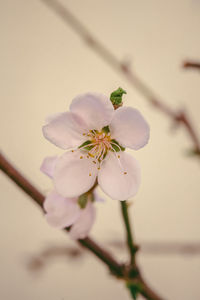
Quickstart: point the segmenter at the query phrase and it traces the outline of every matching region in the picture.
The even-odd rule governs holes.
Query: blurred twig
[[[155,242],[142,242],[139,247],[140,253],[151,255],[186,255],[190,256],[196,255],[200,255],[200,242],[174,242],[170,241],[160,242]],[[80,249],[76,247],[69,246],[63,245],[54,245],[46,248],[39,253],[34,255],[29,258],[27,264],[28,268],[32,271],[36,271],[40,270],[45,267],[50,260],[56,257],[64,257],[62,258],[69,257],[71,261],[78,258],[82,258],[85,252]],[[112,240],[105,243],[115,248],[120,250],[120,252],[125,250],[125,246],[123,242],[119,240]]]
[[[63,257],[65,258],[68,257],[71,259],[76,259],[81,257],[83,253],[80,248],[75,247],[63,246],[53,245],[55,246],[50,246],[41,251],[39,254],[35,254],[29,258],[27,262],[27,266],[30,271],[37,271],[37,272],[44,268],[52,259],[52,258]]]
[[[178,254],[185,255],[200,255],[200,242],[175,242],[171,241],[159,242],[153,241],[151,242],[141,242],[139,248],[140,252],[145,253],[143,254],[162,255],[174,255]],[[120,250],[120,251],[124,249],[125,247],[123,242],[119,240],[112,240],[107,242],[108,245],[115,248]]]
[[[190,60],[186,61],[183,63],[183,68],[188,69],[195,69],[199,71],[200,71],[200,62],[192,61],[188,61]]]
[[[133,88],[136,88],[151,105],[158,110],[168,117],[177,124],[182,126],[187,132],[192,144],[193,151],[200,159],[200,143],[198,135],[195,128],[192,123],[189,117],[187,112],[182,110],[175,110],[165,103],[161,98],[157,96],[155,92],[133,71],[127,63],[124,63],[117,59],[114,54],[99,41],[83,24],[78,18],[74,16],[68,8],[56,0],[40,0],[44,3],[55,13],[62,19],[64,23],[71,27],[83,40],[92,50],[96,53],[108,64],[114,69],[124,76]]]

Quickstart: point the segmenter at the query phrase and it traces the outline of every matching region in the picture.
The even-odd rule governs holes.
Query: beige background
[[[125,104],[137,107],[144,114],[151,126],[151,137],[149,145],[140,151],[133,153],[142,166],[142,186],[134,201],[131,212],[138,243],[153,241],[198,242],[200,237],[199,162],[185,155],[191,144],[182,128],[172,133],[170,121],[158,112],[152,110],[142,97],[119,75],[108,66],[82,42],[78,36],[57,17],[40,1],[14,0],[0,0],[0,34],[1,38],[0,77],[1,87],[0,91],[1,107],[0,127],[1,131],[1,149],[13,163],[45,193],[51,189],[51,182],[38,170],[44,156],[62,152],[42,138],[41,127],[45,117],[49,114],[67,109],[72,98],[79,93],[90,91],[97,91],[108,95],[120,85],[129,92],[125,99]],[[187,107],[200,133],[199,113],[200,105],[200,78],[198,72],[181,70],[181,64],[184,58],[200,59],[200,0],[149,1],[107,0],[70,0],[63,1],[80,20],[120,59],[129,59],[140,76],[164,98],[174,108]],[[1,239],[0,299],[8,300],[19,299],[67,300],[92,299],[99,300],[103,299],[128,300],[129,296],[122,283],[109,276],[107,270],[92,256],[86,253],[83,259],[53,258],[46,267],[37,273],[31,273],[27,268],[27,262],[31,256],[36,256],[50,245],[74,245],[65,234],[49,227],[46,223],[39,208],[1,173],[0,231]],[[149,282],[169,300],[200,300],[200,255],[179,255],[146,254],[141,252],[139,259],[141,267]],[[118,202],[107,199],[105,204],[96,204],[98,211],[97,220],[91,234],[102,244],[112,239],[123,240],[123,227],[121,222]],[[120,259],[125,259],[125,251],[112,249]]]

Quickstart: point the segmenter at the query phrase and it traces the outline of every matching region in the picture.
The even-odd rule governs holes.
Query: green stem
[[[121,209],[124,222],[126,230],[127,240],[127,244],[130,254],[130,259],[131,265],[135,265],[135,253],[137,252],[138,248],[134,243],[133,234],[131,228],[128,212],[128,206],[126,201],[121,201]]]

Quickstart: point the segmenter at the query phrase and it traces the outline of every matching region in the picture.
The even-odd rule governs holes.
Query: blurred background
[[[111,92],[120,86],[127,91],[124,101],[126,105],[138,108],[148,121],[151,127],[151,137],[148,146],[133,154],[140,162],[142,169],[142,184],[139,192],[133,201],[130,211],[137,243],[141,245],[139,263],[148,282],[168,300],[200,300],[200,253],[199,249],[200,235],[199,159],[187,155],[192,145],[183,128],[174,129],[171,120],[152,108],[141,94],[103,60],[45,3],[49,1],[0,0],[0,19],[1,53],[0,57],[1,151],[44,193],[51,191],[51,181],[39,171],[40,165],[45,156],[63,153],[43,138],[41,130],[45,117],[53,113],[67,110],[71,101],[77,94],[92,91],[100,92],[109,96]],[[68,0],[62,2],[86,27],[89,31],[121,61],[130,64],[133,70],[174,109],[187,108],[198,132],[200,132],[199,112],[200,108],[200,74],[196,71],[183,69],[182,64],[185,59],[200,60],[200,0],[149,1],[121,0]],[[0,177],[1,200],[0,205],[1,264],[0,277],[0,298],[7,300],[18,299],[69,300],[87,299],[126,300],[130,299],[123,283],[110,276],[108,270],[87,251],[81,252],[65,233],[51,228],[47,224],[39,207],[6,177],[1,172]],[[106,200],[104,203],[97,203],[97,220],[90,235],[113,252],[118,259],[125,261],[127,257],[126,250],[122,245],[125,236],[118,202],[109,199],[101,193]]]

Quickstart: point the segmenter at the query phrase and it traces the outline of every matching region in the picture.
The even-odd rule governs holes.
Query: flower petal
[[[116,110],[110,125],[110,129],[112,138],[116,139],[122,146],[131,148],[135,150],[137,150],[141,148],[146,145],[149,139],[149,126],[148,124],[138,110],[135,109],[130,107],[121,107]]]
[[[57,156],[50,156],[52,157],[47,157],[44,159],[40,168],[40,171],[43,172],[43,173],[51,178],[53,177],[55,167],[56,163],[56,162],[58,158]]]
[[[50,225],[57,228],[64,228],[70,226],[79,218],[81,211],[76,199],[65,198],[59,195],[56,191],[52,191],[46,198],[44,202],[44,208],[46,212],[46,219],[49,224]]]
[[[72,226],[69,232],[70,237],[73,239],[82,239],[86,237],[91,229],[92,226],[95,220],[95,210],[94,205],[90,202],[89,202],[84,210],[83,208],[80,215],[80,216],[77,220]]]
[[[57,146],[63,149],[67,149],[77,147],[83,143],[86,139],[86,137],[82,135],[86,131],[87,127],[83,120],[76,115],[72,113],[68,112],[64,112],[64,113],[57,114],[53,117],[49,117],[48,120],[51,121],[47,124],[43,126],[43,133],[45,138]]]
[[[70,110],[78,115],[86,122],[90,130],[94,129],[99,130],[100,130],[105,126],[109,124],[112,118],[114,111],[113,105],[112,104],[110,100],[105,96],[101,94],[95,93],[86,93],[88,94],[83,94],[78,96],[74,98],[70,106]]]
[[[71,151],[66,153],[59,158],[56,164],[54,178],[54,182],[56,189],[62,196],[67,197],[75,197],[80,195],[88,191],[94,184],[96,179],[97,173],[97,164],[93,163],[91,158],[82,151],[77,150],[73,152]]]
[[[115,153],[108,153],[106,158],[102,165],[98,175],[98,182],[103,191],[109,196],[113,199],[120,200],[122,201],[134,196],[137,192],[140,184],[140,168],[138,162],[129,154],[122,152],[118,152],[120,157],[119,159]]]

